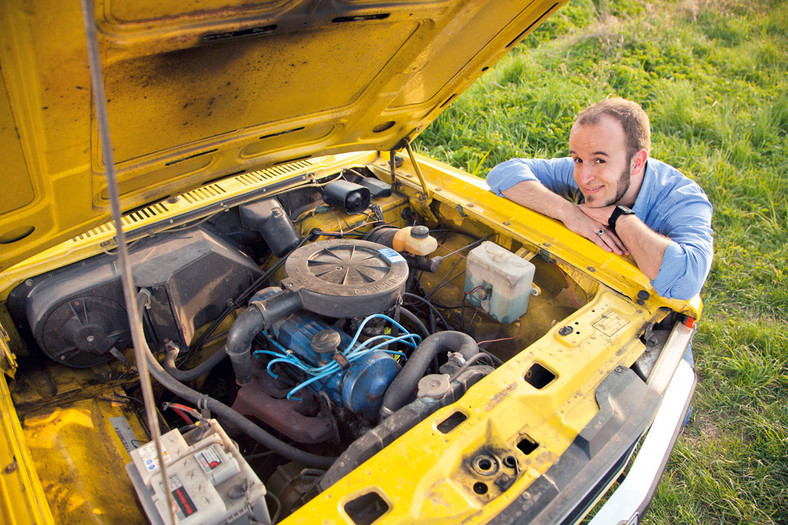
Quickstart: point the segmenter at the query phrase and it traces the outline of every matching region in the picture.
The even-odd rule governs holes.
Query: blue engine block
[[[289,359],[281,358],[286,363],[296,355],[304,366],[298,366],[308,377],[301,386],[305,386],[316,392],[324,391],[333,402],[361,416],[372,419],[376,418],[385,392],[389,385],[401,370],[400,364],[389,354],[380,350],[365,349],[362,344],[354,344],[350,347],[353,340],[349,335],[332,327],[318,318],[304,312],[300,312],[273,323],[270,329],[273,339],[289,353]],[[336,353],[318,353],[312,347],[312,337],[325,330],[333,330],[339,333],[340,343]]]

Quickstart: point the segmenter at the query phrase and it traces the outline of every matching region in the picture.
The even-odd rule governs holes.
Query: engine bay
[[[476,384],[591,301],[601,285],[531,244],[517,241],[437,196],[423,207],[418,187],[380,178],[369,167],[358,166],[316,176],[268,195],[192,216],[181,223],[154,224],[132,240],[129,251],[162,418],[168,428],[186,431],[215,416],[266,488],[271,522],[285,518],[439,409],[457,401]],[[130,348],[130,329],[114,252],[103,253],[23,280],[9,292],[6,308],[28,353],[20,355],[20,372],[12,390],[19,413],[34,415],[100,383],[103,394],[143,419]],[[477,494],[500,493],[520,475],[515,456],[489,454],[468,467],[496,481]],[[524,379],[539,390],[557,379],[557,371],[535,362]],[[134,431],[114,429],[123,441],[148,442],[144,423]],[[459,415],[440,424],[452,428],[466,416]],[[359,516],[380,503],[363,501]],[[71,383],[51,377],[64,374],[75,377]],[[531,447],[524,437],[521,450]]]

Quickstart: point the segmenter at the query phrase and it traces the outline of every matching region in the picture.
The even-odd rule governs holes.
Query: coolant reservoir
[[[535,269],[533,264],[492,242],[486,241],[468,253],[466,264],[465,297],[471,304],[480,308],[501,323],[512,323],[527,311]]]
[[[437,240],[429,234],[429,229],[425,226],[420,225],[412,227],[408,226],[399,230],[393,237],[393,249],[399,252],[406,251],[414,255],[423,256],[429,255],[437,249]]]

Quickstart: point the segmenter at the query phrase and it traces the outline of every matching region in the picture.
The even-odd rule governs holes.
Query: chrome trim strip
[[[691,341],[694,329],[688,327],[682,323],[676,323],[673,328],[667,340],[655,366],[646,383],[662,395],[672,380],[675,371],[682,359],[687,346]]]
[[[686,361],[681,360],[668,386],[655,418],[632,464],[628,475],[611,496],[595,515],[589,525],[636,524],[650,502],[681,429],[691,399],[695,389],[696,377],[694,370]]]

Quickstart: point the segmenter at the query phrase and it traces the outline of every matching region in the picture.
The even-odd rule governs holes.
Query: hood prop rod
[[[116,233],[117,250],[120,273],[129,320],[140,384],[142,391],[148,426],[156,449],[163,486],[169,502],[169,522],[173,525],[177,523],[161,438],[161,433],[158,420],[148,366],[144,352],[147,347],[137,304],[135,288],[122,221],[122,215],[108,118],[108,114],[98,42],[95,14],[92,0],[81,0],[81,4],[86,37],[93,97],[95,103],[103,162],[105,166],[107,186]]]
[[[420,167],[416,160],[415,155],[412,149],[411,145],[409,141],[405,141],[405,147],[409,156],[411,163],[416,174],[419,180],[423,190],[423,199],[426,200],[430,199],[432,196]]]

